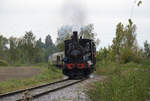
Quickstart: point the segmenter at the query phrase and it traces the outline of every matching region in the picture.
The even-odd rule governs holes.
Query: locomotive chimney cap
[[[73,31],[73,34],[77,34],[79,32],[77,31]]]
[[[78,42],[78,31],[73,31],[73,35],[72,38],[74,41],[75,42],[79,43]]]

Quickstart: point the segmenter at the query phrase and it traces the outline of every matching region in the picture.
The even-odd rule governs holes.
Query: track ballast
[[[75,80],[65,79],[63,80],[62,80],[51,83],[44,84],[36,87],[28,88],[30,89],[25,89],[13,92],[12,92],[5,94],[1,94],[0,97],[0,101],[17,101],[32,100],[38,98],[49,93],[54,92],[56,91],[72,85],[80,82],[86,79],[79,80]]]

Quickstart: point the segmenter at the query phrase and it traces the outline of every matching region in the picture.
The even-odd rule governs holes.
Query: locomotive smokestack
[[[77,48],[79,43],[78,38],[78,32],[77,31],[73,31],[73,35],[72,38],[74,46]]]
[[[77,42],[78,42],[78,33],[79,32],[75,31],[73,33],[74,40]]]

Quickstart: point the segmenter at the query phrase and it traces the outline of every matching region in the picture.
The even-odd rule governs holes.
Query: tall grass
[[[8,66],[8,65],[7,61],[3,60],[0,59],[0,66]]]
[[[30,87],[39,85],[43,83],[52,82],[57,80],[63,77],[62,73],[61,72],[61,71],[52,66],[49,66],[49,69],[47,64],[39,64],[37,65],[31,66],[34,68],[41,68],[39,69],[43,72],[41,73],[40,73],[30,78],[15,79],[6,81],[1,81],[0,84],[0,93],[5,93],[9,91],[13,91],[15,90],[22,89]]]
[[[150,101],[150,94],[147,93],[150,92],[150,66],[139,65],[132,63],[128,63],[130,64],[116,66],[118,65],[115,64],[111,65],[105,65],[98,69],[97,73],[99,74],[103,74],[108,75],[108,79],[102,82],[96,82],[93,87],[90,88],[87,93],[92,101],[145,101],[149,99]],[[101,70],[102,69],[104,70]]]

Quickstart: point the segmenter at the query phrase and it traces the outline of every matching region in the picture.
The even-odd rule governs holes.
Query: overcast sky
[[[128,20],[132,14],[132,18],[134,22],[137,26],[137,39],[140,46],[143,46],[143,42],[147,39],[150,43],[150,0],[143,0],[142,6],[141,4],[140,7],[137,7],[134,2],[135,0],[0,0],[0,34],[4,35],[4,36],[8,37],[12,36],[19,37],[23,36],[25,33],[25,31],[30,31],[31,29],[37,38],[42,37],[43,40],[47,34],[51,35],[54,42],[55,42],[57,35],[57,30],[63,25],[69,24],[73,24],[75,19],[71,20],[70,19],[70,14],[66,14],[71,12],[73,10],[70,10],[70,6],[74,7],[73,11],[76,11],[77,8],[77,15],[82,18],[75,24],[77,24],[81,22],[81,25],[92,24],[90,23],[94,24],[95,29],[94,32],[96,32],[101,41],[100,45],[101,47],[111,45],[113,37],[115,36],[115,32],[116,26],[120,21],[124,24],[128,24]],[[74,1],[76,1],[76,5],[75,6],[69,3],[74,3]],[[131,14],[132,10],[134,12]]]

